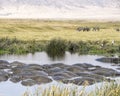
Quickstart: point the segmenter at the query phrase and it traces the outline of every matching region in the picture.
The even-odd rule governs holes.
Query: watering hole
[[[48,56],[46,52],[36,52],[35,54],[31,54],[31,53],[24,55],[1,55],[0,58],[1,65],[0,68],[0,74],[3,74],[4,72],[4,75],[9,74],[7,73],[12,74],[6,79],[2,77],[0,77],[1,82],[0,83],[0,96],[20,96],[28,89],[33,91],[34,90],[39,86],[45,87],[48,86],[55,84],[63,86],[74,86],[70,84],[73,83],[75,87],[76,86],[79,86],[81,89],[84,80],[88,80],[90,85],[87,88],[86,86],[86,90],[90,90],[90,89],[94,90],[95,86],[101,86],[101,81],[107,77],[108,78],[117,78],[117,80],[120,80],[119,75],[120,77],[120,68],[119,64],[116,64],[112,62],[101,62],[96,59],[104,58],[104,56],[92,55],[80,55],[76,53],[74,54],[72,54],[68,52],[65,53],[64,57],[60,58],[54,58],[54,59]],[[42,77],[38,78],[36,78],[39,74],[41,75],[42,73]],[[31,74],[36,75],[36,77],[34,75],[34,78]],[[62,81],[62,83],[59,83],[59,81]],[[28,80],[30,82],[25,82]],[[18,77],[21,76],[22,76],[22,78]],[[5,63],[6,61],[7,65]],[[39,72],[37,71],[40,70]],[[28,73],[30,74],[25,74]]]

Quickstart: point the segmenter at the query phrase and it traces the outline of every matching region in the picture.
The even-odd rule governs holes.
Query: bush
[[[79,49],[79,54],[89,54],[90,47],[89,44],[85,43],[87,42],[80,41],[79,43],[78,41]]]
[[[59,57],[60,57],[64,56],[66,49],[66,47],[65,40],[59,39],[54,39],[50,41],[46,47],[46,51],[50,57],[54,58]]]
[[[72,53],[78,52],[79,48],[79,47],[78,43],[72,42],[68,42],[67,46],[68,44],[68,49],[67,50]]]

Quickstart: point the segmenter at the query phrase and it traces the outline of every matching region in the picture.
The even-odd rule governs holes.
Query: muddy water
[[[4,55],[0,56],[0,60],[5,60],[11,62],[17,61],[22,62],[28,64],[38,64],[42,65],[47,64],[62,63],[64,64],[71,65],[79,63],[86,63],[91,64],[97,66],[101,66],[107,68],[116,69],[117,67],[118,66],[113,66],[112,67],[113,63],[108,63],[100,62],[95,59],[98,59],[103,57],[105,56],[91,55],[80,55],[76,53],[77,54],[72,54],[68,52],[66,52],[64,57],[62,58],[57,58],[53,60],[52,58],[48,56],[46,52],[35,52],[37,53],[33,54],[30,53],[26,55]]]
[[[118,71],[120,70],[117,70],[118,66],[113,66],[112,67],[113,63],[105,63],[96,61],[96,59],[104,57],[105,56],[89,55],[80,55],[76,53],[77,54],[71,54],[68,52],[66,52],[64,57],[62,58],[57,58],[53,60],[52,58],[47,55],[47,53],[43,52],[38,52],[34,54],[32,54],[30,53],[26,55],[4,55],[0,56],[0,60],[5,60],[11,62],[9,63],[16,61],[22,62],[28,64],[38,64],[42,65],[46,64],[63,63],[63,64],[72,65],[78,63],[86,63],[94,65],[101,66],[106,68],[110,68]],[[30,87],[27,87],[23,86],[19,83],[13,83],[8,80],[7,82],[0,82],[0,96],[21,96],[25,90],[26,91],[28,89],[32,91],[34,91],[37,87],[38,85]],[[92,88],[93,89],[95,88],[96,84],[93,85],[86,88],[86,90],[88,90]],[[58,84],[58,82],[53,82],[49,84],[45,84],[47,85],[46,86],[53,84]],[[102,84],[100,83],[96,85],[100,86]],[[41,85],[41,86],[45,86],[46,85]],[[116,80],[120,80],[119,78]]]

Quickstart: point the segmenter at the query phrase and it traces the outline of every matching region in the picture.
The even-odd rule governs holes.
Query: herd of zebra
[[[92,28],[88,27],[79,27],[78,26],[77,31],[84,31],[82,32],[87,31],[100,31],[100,27],[90,27]],[[120,28],[118,28],[114,29],[118,32],[120,32]]]

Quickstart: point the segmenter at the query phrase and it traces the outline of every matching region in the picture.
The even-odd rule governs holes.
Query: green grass
[[[1,38],[0,41],[0,54],[20,54],[33,53],[37,52],[46,51],[50,57],[56,58],[57,57],[63,57],[65,53],[65,51],[68,51],[72,53],[76,53],[76,52],[80,54],[92,54],[103,55],[110,54],[108,55],[117,54],[119,55],[120,51],[120,43],[118,42],[117,44],[113,45],[109,42],[107,41],[69,41],[62,39],[59,38],[50,40],[51,41],[41,41],[31,40],[27,41],[19,40],[16,38],[11,39],[7,38]]]
[[[30,41],[22,41],[15,38],[11,39],[7,38],[1,38],[0,41],[0,54],[18,54],[33,53],[38,51],[42,51],[44,48],[45,50],[44,45],[45,45],[44,42],[40,42],[32,40]]]
[[[69,51],[72,53],[78,52],[81,54],[119,54],[120,52],[120,32],[117,32],[115,29],[120,27],[120,22],[98,22],[78,21],[61,21],[41,20],[34,20],[6,19],[0,19],[0,54],[6,54],[4,53],[11,54],[16,54],[33,53],[37,51],[47,51],[49,55],[51,55],[51,51],[53,56],[58,55],[63,52],[64,53],[65,51]],[[96,32],[95,31],[85,32],[78,32],[76,29],[79,27],[86,27],[84,26],[93,27],[98,26],[100,27],[100,31]],[[111,42],[112,42],[114,39],[115,43],[113,46]],[[58,38],[60,38],[62,42],[61,43],[58,41]],[[56,38],[57,40],[53,40]],[[63,47],[62,49],[59,47]],[[104,46],[101,45],[103,44]],[[53,52],[54,50],[54,54]]]

